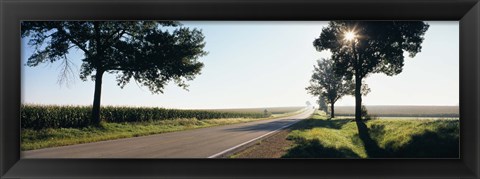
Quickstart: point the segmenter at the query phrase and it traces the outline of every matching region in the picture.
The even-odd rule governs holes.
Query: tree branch
[[[67,36],[68,40],[69,40],[88,55],[90,55],[89,51],[82,45],[77,41],[69,34],[61,27],[59,26],[56,27],[57,30],[62,32]]]
[[[132,66],[132,68],[112,67],[110,66],[109,68],[108,66],[103,70],[108,71],[118,70],[127,71],[139,71],[143,69],[140,68],[133,68]]]
[[[107,44],[111,43],[109,44],[111,44],[120,39],[123,35],[124,33],[125,35],[125,29],[122,29],[118,30],[110,35],[106,40],[108,42]],[[99,49],[103,51],[108,46],[103,46]],[[115,38],[115,36],[117,33],[118,35]]]

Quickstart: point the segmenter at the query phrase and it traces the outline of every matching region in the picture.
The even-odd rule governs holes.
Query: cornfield
[[[140,122],[186,118],[195,118],[199,120],[208,119],[231,118],[258,118],[267,117],[261,112],[256,113],[248,112],[228,112],[199,110],[188,110],[170,109],[151,107],[121,107],[107,106],[101,108],[101,115],[102,121],[109,122],[115,122],[119,123],[126,122]],[[27,129],[58,128],[79,128],[93,125],[91,118],[91,106],[65,106],[43,105],[21,105],[21,127]]]

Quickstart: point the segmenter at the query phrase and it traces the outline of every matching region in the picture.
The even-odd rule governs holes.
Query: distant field
[[[459,106],[366,106],[369,114],[381,117],[459,117]],[[335,115],[340,116],[353,116],[355,112],[354,106],[340,106],[335,108]]]
[[[258,108],[244,108],[220,109],[210,109],[208,110],[223,112],[230,112],[249,113],[263,113],[266,108],[270,113],[275,114],[280,114],[294,112],[299,110],[305,108],[305,106],[298,106],[296,107],[276,107]]]

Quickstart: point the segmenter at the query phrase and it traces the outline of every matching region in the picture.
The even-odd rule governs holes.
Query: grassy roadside
[[[278,118],[298,114],[298,111],[281,115],[264,118],[231,118],[198,120],[194,118],[192,119],[177,119],[156,121],[144,122],[105,123],[102,123],[100,127],[68,128],[49,128],[36,130],[32,129],[22,129],[21,134],[21,151],[62,146],[77,144],[100,141],[116,139],[143,136],[178,131],[232,124],[250,122]]]
[[[350,118],[335,118],[330,120],[324,115],[316,113],[313,117],[300,122],[294,125],[284,134],[280,133],[271,137],[276,138],[274,143],[264,139],[254,146],[234,155],[235,158],[254,158],[260,156],[257,154],[266,152],[257,150],[268,150],[270,145],[283,149],[275,151],[279,154],[267,154],[271,156],[278,156],[284,158],[438,158],[457,158],[459,155],[459,120],[451,119],[428,119],[416,120],[394,119],[386,119],[372,120],[365,122],[365,128],[361,131],[358,130],[356,123]]]

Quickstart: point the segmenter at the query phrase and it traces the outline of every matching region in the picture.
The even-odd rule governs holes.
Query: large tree
[[[424,39],[424,35],[427,30],[429,25],[421,21],[330,21],[327,27],[323,28],[319,38],[315,39],[313,43],[314,47],[319,51],[328,50],[332,53],[332,58],[335,62],[335,72],[345,76],[350,79],[354,78],[355,84],[355,120],[361,121],[361,114],[362,96],[361,92],[362,84],[362,80],[372,73],[383,73],[389,76],[396,75],[402,72],[404,61],[404,52],[407,52],[412,58],[421,51],[421,45]]]
[[[116,74],[117,84],[122,88],[132,79],[141,85],[146,86],[153,94],[163,93],[164,86],[171,81],[184,88],[188,86],[185,82],[194,79],[195,75],[199,74],[204,64],[196,60],[207,54],[203,49],[205,45],[203,33],[199,30],[182,27],[180,23],[173,21],[24,21],[21,25],[21,37],[30,39],[28,44],[36,49],[28,59],[27,66],[36,66],[42,63],[51,63],[62,60],[65,66],[63,74],[69,69],[69,60],[67,56],[72,48],[80,50],[83,54],[82,62],[80,74],[80,78],[85,81],[90,77],[95,83],[94,97],[92,111],[92,123],[97,124],[101,123],[100,112],[100,106],[102,79],[104,73]]]
[[[351,95],[353,92],[353,83],[342,75],[340,75],[334,71],[334,61],[329,59],[322,59],[317,61],[317,65],[314,65],[314,70],[310,82],[310,86],[306,87],[306,89],[311,95],[318,96],[328,104],[330,105],[330,117],[334,119],[334,105],[336,101],[346,95]],[[365,88],[365,92],[367,91]]]

